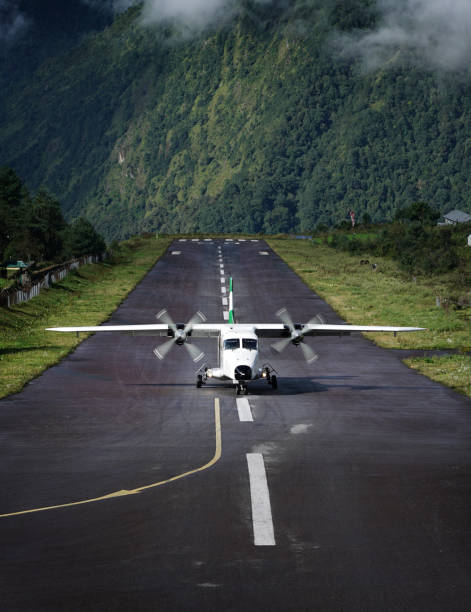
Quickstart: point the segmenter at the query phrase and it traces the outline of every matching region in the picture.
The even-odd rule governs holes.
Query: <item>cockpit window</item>
[[[240,348],[240,340],[237,338],[233,339],[228,339],[224,340],[224,349],[227,350],[227,349],[232,350]]]
[[[250,350],[257,350],[257,340],[255,339],[246,338],[242,339],[242,348],[244,348]]]

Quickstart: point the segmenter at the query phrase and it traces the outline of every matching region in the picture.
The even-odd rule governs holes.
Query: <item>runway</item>
[[[308,338],[320,359],[308,366],[300,350],[291,345],[277,358],[269,350],[269,340],[263,341],[263,355],[279,371],[276,391],[261,380],[252,384],[249,396],[237,399],[231,384],[216,382],[196,389],[195,365],[183,347],[174,346],[162,362],[152,352],[163,339],[98,333],[84,341],[73,354],[29,384],[21,393],[0,401],[1,494],[0,499],[0,612],[105,611],[321,611],[468,611],[471,594],[470,531],[471,401],[407,368],[393,352],[379,348],[362,336]],[[227,295],[229,276],[234,278],[234,303],[237,322],[279,322],[274,313],[285,305],[295,321],[305,321],[320,312],[328,323],[342,323],[335,312],[312,292],[263,241],[178,240],[112,316],[109,324],[150,323],[164,306],[176,321],[186,322],[199,309],[210,322],[224,322],[228,312]],[[214,339],[197,339],[208,363],[214,365],[217,347]]]

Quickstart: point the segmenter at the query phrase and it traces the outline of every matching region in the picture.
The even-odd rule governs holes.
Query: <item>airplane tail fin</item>
[[[234,324],[235,322],[233,303],[233,281],[232,277],[230,277],[229,284],[229,316],[228,323],[230,324]]]

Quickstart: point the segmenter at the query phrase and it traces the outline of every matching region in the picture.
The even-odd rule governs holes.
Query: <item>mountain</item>
[[[0,109],[0,165],[10,165],[32,190],[44,186],[61,201],[68,220],[85,215],[107,239],[125,237],[140,231],[265,231],[271,233],[312,229],[319,223],[339,223],[354,208],[358,218],[367,211],[374,221],[390,220],[398,209],[421,199],[443,212],[455,208],[471,212],[471,80],[466,72],[438,71],[410,60],[411,50],[397,47],[382,65],[365,71],[360,57],[340,52],[338,42],[376,25],[379,16],[372,0],[298,0],[264,3],[246,0],[234,16],[187,37],[168,22],[150,26],[142,23],[142,4],[113,17],[103,17],[96,28],[85,18],[68,42],[62,38],[37,65],[17,76],[2,98]]]

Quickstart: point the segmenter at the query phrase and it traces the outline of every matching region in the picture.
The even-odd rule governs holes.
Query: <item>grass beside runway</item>
[[[395,262],[386,258],[370,257],[368,252],[361,256],[349,254],[312,241],[285,239],[266,239],[270,245],[306,283],[312,289],[332,306],[345,321],[351,324],[415,326],[428,328],[425,332],[399,334],[396,339],[392,334],[368,334],[378,345],[387,348],[419,350],[454,350],[460,354],[440,357],[424,357],[409,359],[405,362],[427,376],[471,397],[471,307],[437,307],[437,296],[446,305],[451,303],[450,297],[471,297],[471,291],[465,280],[455,274],[430,277],[419,276],[415,278],[401,270]],[[376,270],[370,265],[361,265],[359,261],[367,259],[377,265]]]
[[[62,281],[30,301],[10,308],[0,308],[0,398],[19,391],[29,381],[70,353],[84,338],[83,333],[79,339],[73,334],[56,334],[44,331],[46,327],[62,326],[97,325],[105,321],[164,253],[172,241],[170,237],[156,239],[152,238],[134,238],[122,243],[116,252],[113,260],[85,266],[70,274]]]

